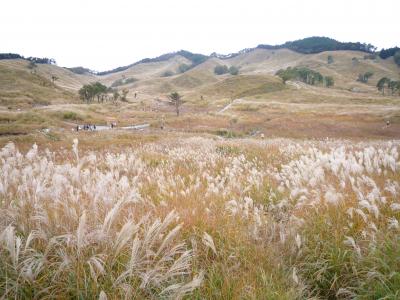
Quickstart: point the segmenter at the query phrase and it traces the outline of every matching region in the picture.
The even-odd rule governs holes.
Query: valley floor
[[[400,98],[371,92],[356,92],[343,88],[328,89],[290,82],[285,86],[276,78],[265,75],[262,89],[256,84],[261,76],[241,75],[212,84],[213,91],[197,89],[183,92],[183,103],[179,117],[164,93],[140,93],[136,99],[130,93],[127,102],[82,104],[78,98],[48,83],[48,102],[34,102],[30,107],[25,100],[0,107],[0,261],[0,295],[10,299],[45,298],[120,299],[322,299],[400,299],[400,281],[400,201]],[[76,130],[76,125],[96,125],[99,130]],[[2,91],[9,102],[20,94]],[[127,126],[149,124],[144,128],[129,130]],[[234,97],[228,88],[241,84]],[[112,123],[118,123],[115,128],[105,130]]]

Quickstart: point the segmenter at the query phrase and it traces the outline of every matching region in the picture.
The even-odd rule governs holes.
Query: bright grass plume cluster
[[[342,140],[313,141],[237,139],[233,142],[201,137],[173,138],[111,152],[103,150],[81,152],[76,139],[71,148],[52,151],[34,146],[26,153],[22,153],[11,142],[0,150],[0,294],[5,298],[25,299],[30,298],[140,299],[169,298],[219,299],[224,298],[270,299],[337,298],[341,299],[368,298],[395,299],[400,296],[400,199],[400,144],[396,141],[386,142],[376,141],[356,143]]]

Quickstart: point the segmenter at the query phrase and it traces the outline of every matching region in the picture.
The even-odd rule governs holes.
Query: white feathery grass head
[[[108,299],[106,293],[102,290],[99,295],[99,298],[97,299],[102,300],[107,300]]]
[[[79,162],[79,158],[78,145],[79,142],[77,138],[76,137],[73,141],[72,149],[75,156],[77,162]]]
[[[215,255],[217,255],[217,252],[213,239],[208,233],[204,232],[203,235],[202,240],[203,244],[212,250]]]

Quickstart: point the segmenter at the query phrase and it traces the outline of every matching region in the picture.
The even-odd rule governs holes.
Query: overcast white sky
[[[327,36],[343,41],[357,41],[371,43],[379,48],[400,45],[400,0],[388,0],[384,2],[359,0],[336,0],[331,1],[317,0],[287,0],[261,1],[249,0],[238,1],[232,0],[207,0],[189,1],[170,0],[162,1],[148,0],[144,1],[112,0],[12,0],[0,2],[0,52],[13,52],[28,56],[51,57],[56,59],[58,65],[70,67],[81,65],[96,70],[106,70],[131,63],[146,57],[154,57],[164,53],[183,49],[198,53],[209,54],[215,51],[219,53],[229,53],[260,44],[276,44],[310,36]]]

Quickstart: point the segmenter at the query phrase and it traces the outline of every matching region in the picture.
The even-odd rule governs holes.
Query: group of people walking
[[[84,124],[81,128],[78,124],[76,127],[76,131],[83,130],[88,131],[92,131],[96,130],[96,126],[95,124],[91,125],[93,124]]]
[[[81,130],[88,131],[104,130],[108,128],[107,127],[106,125],[99,125],[99,129],[95,124],[85,124],[83,125],[76,125],[75,129],[77,132]],[[109,126],[110,129],[116,128],[117,126],[117,122],[111,122]]]

